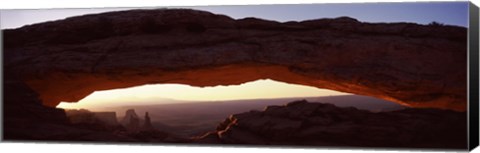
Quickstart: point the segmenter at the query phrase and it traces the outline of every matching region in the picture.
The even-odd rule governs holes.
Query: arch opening
[[[39,93],[40,98],[45,105],[53,107],[57,106],[61,102],[77,102],[96,91],[126,88],[144,85],[155,84],[183,84],[198,87],[205,87],[237,85],[257,80],[268,79],[284,83],[300,85],[349,93],[374,97],[397,103],[406,106],[411,106],[412,104],[395,98],[383,89],[376,89],[368,86],[360,80],[352,80],[348,78],[349,81],[334,79],[328,74],[316,73],[315,76],[304,75],[300,70],[296,70],[285,66],[259,63],[239,63],[228,65],[172,71],[161,71],[143,72],[124,70],[117,75],[105,74],[75,74],[53,73],[43,78],[28,79],[26,82],[30,87]],[[428,103],[419,103],[428,107],[433,107]],[[49,82],[57,82],[53,85]]]
[[[280,106],[294,101],[305,100],[310,102],[327,103],[342,107],[354,107],[358,109],[367,110],[375,112],[397,110],[403,109],[405,107],[395,103],[375,98],[313,87],[276,81],[269,79],[261,79],[236,85],[203,87],[196,87],[183,84],[163,84],[145,85],[127,88],[101,91],[97,91],[75,103],[62,102],[56,107],[65,109],[70,120],[74,123],[91,122],[89,118],[79,118],[87,112],[106,123],[114,124],[118,123],[128,129],[135,129],[144,124],[151,125],[152,128],[186,137],[199,136],[215,129],[224,119],[233,114],[243,113],[253,110],[261,111],[270,106]],[[132,117],[139,119],[138,125],[132,127],[130,121]],[[148,113],[148,117],[149,123],[145,123],[147,119],[142,116]]]
[[[99,91],[96,91],[75,103],[67,102],[61,102],[55,107],[60,108],[90,108],[90,109],[113,106],[163,104],[179,103],[198,102],[221,101],[243,100],[260,99],[295,98],[321,97],[326,96],[352,95],[352,94],[302,85],[294,84],[289,84],[284,82],[276,81],[269,79],[260,79],[236,85],[223,85],[203,87],[199,87],[182,84],[157,84],[143,85],[125,88]]]

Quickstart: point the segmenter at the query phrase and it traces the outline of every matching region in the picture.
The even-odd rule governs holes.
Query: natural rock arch
[[[160,10],[138,10],[107,13],[74,17],[63,20],[32,25],[12,30],[4,30],[4,61],[5,74],[17,76],[38,94],[44,105],[55,106],[61,101],[77,101],[97,90],[104,90],[156,83],[180,83],[198,86],[228,85],[268,78],[284,82],[299,84],[376,97],[413,107],[429,107],[464,111],[466,107],[466,58],[467,28],[450,26],[431,26],[408,23],[363,23],[348,17],[282,23],[252,18],[235,20],[223,15],[217,15],[202,11],[170,9]]]

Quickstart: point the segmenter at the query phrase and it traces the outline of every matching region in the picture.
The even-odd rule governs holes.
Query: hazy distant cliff
[[[155,129],[152,125],[151,120],[148,114],[148,112],[146,112],[144,119],[140,119],[136,113],[134,109],[128,109],[126,112],[124,117],[121,122],[124,127],[129,131],[133,132],[144,131],[155,130]]]
[[[99,123],[109,125],[117,125],[119,124],[116,117],[116,113],[114,112],[92,112],[88,110],[84,109],[76,110],[73,109],[69,110],[65,110],[66,114],[70,121],[70,122],[75,124],[78,123],[89,123],[87,124]]]

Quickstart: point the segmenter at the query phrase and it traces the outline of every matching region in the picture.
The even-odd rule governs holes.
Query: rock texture
[[[119,125],[118,120],[117,122],[116,112],[94,112],[94,116],[101,121],[109,125]]]
[[[151,131],[155,131],[156,130],[153,126],[150,119],[148,112],[146,112],[143,120],[139,118],[134,109],[128,109],[125,114],[124,118],[122,119],[121,124],[130,132]]]
[[[81,110],[65,110],[66,115],[69,120],[70,123],[77,124],[83,123],[88,124],[103,124],[109,126],[119,126],[116,115],[116,112],[90,112],[89,110],[83,109],[79,109]]]
[[[300,84],[381,98],[412,107],[429,107],[464,111],[466,107],[466,81],[467,29],[462,27],[431,25],[421,25],[409,23],[365,23],[346,17],[283,23],[253,18],[235,20],[226,16],[201,11],[177,9],[161,9],[159,10],[136,10],[87,15],[27,26],[17,29],[4,30],[4,68],[17,76],[37,94],[44,105],[55,107],[60,101],[76,102],[95,91],[158,83],[179,83],[197,86],[233,85],[255,80],[268,78],[289,83]]]
[[[2,110],[3,139],[8,140],[22,140],[26,139],[31,140],[36,140],[49,139],[55,137],[57,130],[62,128],[56,128],[66,124],[69,122],[64,111],[61,109],[52,108],[43,106],[36,93],[32,90],[24,83],[20,81],[17,77],[11,75],[5,75],[3,85],[4,92],[3,93],[3,112]],[[4,71],[7,74],[9,73]]]
[[[157,130],[152,128],[148,129],[144,129],[137,131],[131,131],[117,124],[112,126],[111,122],[111,113],[107,113],[107,119],[102,112],[99,120],[99,114],[86,111],[77,111],[75,112],[69,111],[65,114],[64,110],[43,106],[40,101],[34,101],[35,94],[29,91],[26,85],[8,82],[4,83],[9,90],[5,90],[5,96],[3,126],[3,137],[2,141],[36,141],[40,140],[44,142],[48,141],[52,141],[56,142],[60,141],[87,142],[146,142],[169,143],[186,143],[191,141],[187,139],[179,137],[173,134]],[[18,96],[23,98],[11,99]]]
[[[217,131],[209,133],[197,139],[195,142],[199,143],[234,144],[273,145],[284,145],[327,146],[374,147],[384,147],[429,148],[466,148],[467,141],[466,113],[446,110],[424,109],[408,109],[396,111],[375,113],[354,108],[343,108],[337,107],[331,104],[311,103],[304,101],[296,101],[283,106],[269,106],[263,111],[253,111],[232,115],[217,127]]]
[[[142,129],[146,130],[149,131],[147,130],[151,130],[155,129],[152,124],[151,121],[150,117],[149,116],[148,112],[146,112],[145,115],[144,119],[144,123],[142,127]]]
[[[127,110],[124,117],[121,122],[122,125],[129,131],[139,131],[141,127],[140,119],[137,114],[136,114],[134,109],[131,109]]]

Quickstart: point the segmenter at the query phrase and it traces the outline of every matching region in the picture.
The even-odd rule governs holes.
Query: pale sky
[[[427,24],[434,21],[446,24],[467,27],[468,23],[468,2],[420,2],[418,3],[385,3],[317,4],[277,5],[256,5],[234,6],[209,6],[187,7],[168,7],[171,8],[189,8],[208,11],[218,14],[223,14],[236,19],[248,17],[254,17],[283,22],[288,21],[297,21],[322,18],[332,18],[344,16],[352,17],[364,22],[410,22],[422,24]],[[137,103],[136,104],[164,103],[179,102],[173,100],[196,101],[207,101],[224,100],[247,99],[293,97],[307,97],[346,94],[333,91],[297,85],[293,85],[269,80],[259,80],[252,82],[237,86],[225,86],[201,88],[184,85],[167,84],[159,85],[149,85],[123,89],[119,89],[108,91],[97,91],[79,102],[74,104],[68,104],[62,103],[58,107],[69,108],[86,108],[93,109],[100,107]],[[25,25],[42,22],[63,19],[67,17],[89,14],[134,9],[139,8],[94,8],[90,9],[59,9],[15,10],[1,10],[0,14],[1,24],[1,29],[6,29],[17,28]]]
[[[128,105],[164,104],[171,103],[190,102],[215,101],[230,100],[253,99],[281,98],[296,97],[311,97],[322,96],[345,95],[349,94],[335,91],[300,85],[290,84],[266,79],[246,83],[239,85],[207,87],[193,87],[188,85],[174,84],[146,85],[122,89],[118,89],[105,91],[97,91],[76,103],[62,103],[56,107],[77,109],[80,108],[84,108],[92,110],[105,110],[101,108]]]

